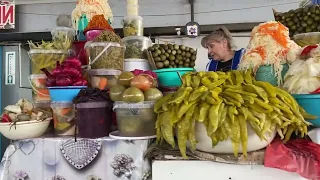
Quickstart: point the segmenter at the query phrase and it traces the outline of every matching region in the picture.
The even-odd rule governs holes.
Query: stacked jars
[[[150,70],[150,66],[146,54],[146,50],[152,45],[152,41],[148,38],[143,36],[143,20],[141,16],[139,16],[139,11],[138,0],[127,0],[127,16],[124,17],[123,22],[123,31],[124,37],[122,40],[126,47],[124,65],[124,71],[132,71],[135,69]]]

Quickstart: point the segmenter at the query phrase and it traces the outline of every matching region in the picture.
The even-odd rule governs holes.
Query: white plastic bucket
[[[125,59],[124,62],[124,71],[132,71],[136,69],[145,70],[143,71],[150,70],[151,70],[151,68],[148,60],[142,59]]]

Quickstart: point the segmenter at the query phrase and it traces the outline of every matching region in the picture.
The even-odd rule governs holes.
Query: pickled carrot
[[[102,90],[103,90],[107,87],[108,83],[108,79],[106,78],[100,77],[99,85],[99,89]]]

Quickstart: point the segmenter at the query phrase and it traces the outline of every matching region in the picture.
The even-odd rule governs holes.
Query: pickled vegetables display
[[[174,132],[175,127],[177,131],[178,145],[183,158],[187,158],[186,153],[186,142],[190,141],[192,149],[196,149],[195,125],[196,121],[205,124],[207,131],[207,135],[212,139],[212,146],[216,145],[220,142],[230,138],[233,145],[234,155],[238,156],[239,145],[241,144],[244,156],[247,156],[247,123],[249,123],[261,140],[265,139],[264,134],[275,129],[284,142],[288,141],[294,132],[303,138],[307,133],[307,127],[311,124],[304,119],[315,119],[316,117],[309,114],[302,109],[291,95],[285,91],[266,82],[257,81],[253,79],[251,70],[246,71],[216,72],[194,72],[183,75],[183,84],[176,93],[169,94],[158,100],[154,106],[154,111],[158,114],[156,125],[158,143],[164,140],[175,147]]]
[[[34,74],[29,76],[29,80],[32,88],[32,97],[34,102],[48,102],[52,99],[50,99],[49,91],[46,86],[46,80],[47,78],[45,74]]]
[[[75,133],[75,109],[73,103],[59,102],[57,103],[51,103],[51,107],[53,111],[53,116],[55,133],[58,135],[74,135]]]
[[[88,70],[88,75],[89,73],[90,79],[91,87],[95,88],[99,88],[101,90],[105,90],[109,89],[114,86],[117,85],[118,76],[121,74],[121,71],[117,70],[107,69],[90,69],[92,70]]]

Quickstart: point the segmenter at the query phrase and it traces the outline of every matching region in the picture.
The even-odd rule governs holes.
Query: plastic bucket
[[[82,103],[76,104],[76,120],[77,126],[79,131],[78,136],[82,138],[99,138],[103,137],[108,136],[111,130],[112,118],[112,103],[110,102],[84,102],[86,103]]]
[[[171,87],[178,87],[182,85],[182,83],[178,74],[178,71],[181,76],[185,74],[186,73],[194,71],[196,71],[192,68],[164,68],[166,69],[152,70],[157,74],[158,78],[158,81],[160,86]]]
[[[261,81],[268,82],[274,86],[278,86],[278,79],[275,74],[273,67],[270,65],[263,65],[265,66],[260,66],[257,71],[255,77],[257,81]],[[283,64],[283,69],[281,73],[282,79],[283,81],[284,76],[287,72],[289,68],[288,64]]]
[[[32,74],[34,75],[30,75],[28,79],[29,79],[29,82],[32,88],[32,97],[34,102],[48,102],[52,99],[50,97],[48,88],[46,86],[46,82],[47,78],[45,74]]]
[[[319,109],[320,105],[320,94],[293,94],[292,96],[296,99],[297,103],[303,108],[304,108],[304,110],[310,114],[315,115],[313,116],[318,116],[318,118],[314,120],[312,120],[308,121],[313,124],[314,127],[320,127],[320,113]]]
[[[77,95],[79,93],[81,89],[84,89],[88,87],[86,86],[67,86],[65,87],[48,87],[51,99],[51,101],[56,102],[72,102],[73,100]]]
[[[54,102],[50,104],[53,111],[54,128],[56,136],[57,135],[75,135],[75,111],[74,104],[70,102]]]
[[[102,29],[92,29],[84,31],[84,35],[85,35],[87,41],[92,41],[101,34],[104,30]]]

